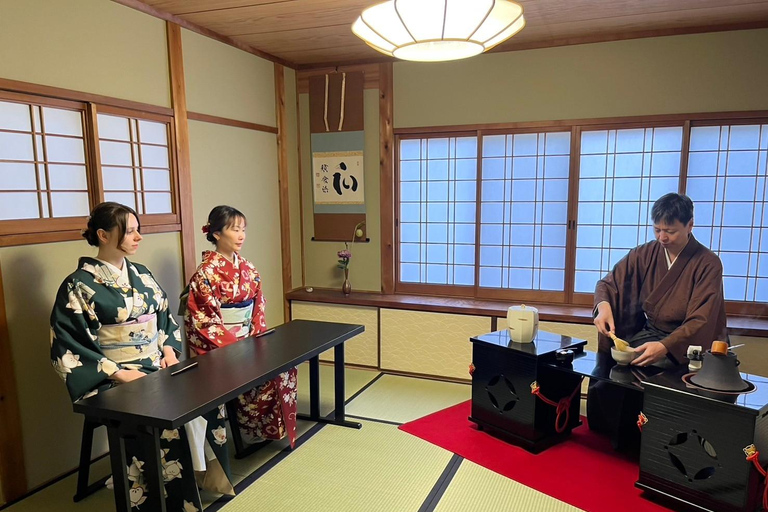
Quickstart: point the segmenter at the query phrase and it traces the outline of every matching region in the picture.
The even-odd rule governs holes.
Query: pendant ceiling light
[[[390,0],[365,9],[352,26],[352,31],[369,45],[383,54],[405,60],[420,61],[442,61],[466,58],[482,53],[511,37],[525,26],[522,6],[510,0]]]

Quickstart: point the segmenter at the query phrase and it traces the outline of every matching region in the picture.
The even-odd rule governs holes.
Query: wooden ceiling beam
[[[768,28],[768,21],[753,21],[740,23],[703,26],[697,27],[673,28],[643,30],[623,31],[597,32],[585,34],[568,35],[560,37],[541,37],[525,39],[513,39],[499,45],[488,53],[495,53],[585,44],[616,41],[678,35],[695,34],[726,31]],[[298,64],[298,69],[302,69],[302,64]]]
[[[195,14],[184,15],[183,19],[202,25],[220,34],[231,37],[252,34],[273,32],[277,30],[311,29],[324,26],[344,24],[351,25],[365,8],[373,4],[376,0],[295,0],[291,2],[260,5]]]
[[[184,28],[226,44],[262,58],[291,68],[296,68],[296,64],[285,60],[247,45],[202,26],[196,24],[188,21],[180,17],[157,9],[138,0],[112,0],[115,2],[166,21],[172,22]]]
[[[214,0],[213,2],[210,0],[144,0],[144,3],[149,5],[161,11],[177,15],[216,11],[220,10],[251,6],[269,3],[288,2],[294,0]]]

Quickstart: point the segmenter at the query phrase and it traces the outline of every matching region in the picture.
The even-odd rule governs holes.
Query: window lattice
[[[768,301],[768,182],[767,178],[768,124],[712,126],[692,127],[691,134],[687,183],[687,193],[695,203],[694,234],[697,239],[717,253],[723,263],[725,299],[741,301]]]
[[[49,218],[87,216],[89,211],[88,184],[86,169],[83,111],[39,105],[0,101],[0,220],[42,219]]]
[[[104,194],[105,200],[118,202],[132,207],[140,214],[149,214],[172,213],[171,172],[168,131],[167,124],[159,122],[114,116],[100,113],[98,117],[99,143]]]
[[[399,278],[400,282],[474,286],[476,195],[477,160],[477,137],[443,137],[442,138],[408,139],[400,141],[399,220]]]
[[[568,131],[553,133],[533,133],[483,136],[483,142],[480,238],[480,276],[479,283],[481,287],[560,291],[564,289],[566,250],[570,140],[571,135]]]
[[[682,141],[682,127],[649,128],[583,131],[581,139],[578,215],[574,292],[593,293],[596,282],[632,248],[654,238],[650,210],[655,200],[667,193],[679,191],[679,183]]]

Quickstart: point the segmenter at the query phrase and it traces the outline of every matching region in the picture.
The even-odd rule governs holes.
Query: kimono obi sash
[[[157,314],[149,314],[141,316],[134,320],[120,324],[102,325],[98,332],[98,343],[105,356],[118,364],[131,362],[141,359],[151,359],[153,366],[160,366],[161,353],[158,344]]]
[[[248,300],[240,303],[222,304],[220,309],[223,324],[225,329],[235,335],[238,339],[243,338],[248,336],[251,330],[251,322],[253,315],[254,302],[252,298]]]

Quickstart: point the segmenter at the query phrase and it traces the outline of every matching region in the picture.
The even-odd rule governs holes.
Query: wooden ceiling
[[[388,61],[386,57],[367,46],[351,32],[351,25],[363,9],[381,0],[114,0],[181,24],[252,52],[299,69],[325,66]],[[506,51],[666,35],[768,27],[768,0],[517,0],[523,5],[527,24],[522,31],[492,51]]]

